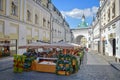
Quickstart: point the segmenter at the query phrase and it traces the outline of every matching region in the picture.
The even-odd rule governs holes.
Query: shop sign
[[[114,38],[116,37],[116,33],[110,33],[108,36],[109,39]]]

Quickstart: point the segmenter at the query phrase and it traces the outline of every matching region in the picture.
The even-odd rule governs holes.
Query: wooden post
[[[66,49],[63,49],[63,54],[66,54]]]

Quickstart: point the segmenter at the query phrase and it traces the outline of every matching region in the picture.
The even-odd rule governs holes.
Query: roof
[[[88,24],[86,23],[84,14],[83,14],[81,22],[78,26],[78,28],[88,28]]]
[[[84,21],[85,22],[81,22],[78,26],[78,28],[87,28],[88,26],[86,22]]]

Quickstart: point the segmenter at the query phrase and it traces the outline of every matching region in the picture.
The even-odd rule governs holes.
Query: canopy
[[[60,42],[48,44],[49,43],[37,42],[33,42],[35,43],[28,44],[24,46],[19,46],[19,48],[55,48],[68,49],[72,49],[80,46],[74,43],[70,43]]]
[[[76,48],[80,47],[80,45],[73,43],[60,42],[56,42],[58,43],[53,43],[49,45],[51,48],[57,48],[70,49]]]
[[[74,48],[79,48],[80,46],[80,45],[73,43],[67,43],[74,46]]]
[[[49,45],[51,48],[60,48],[67,49],[74,48],[74,46],[70,44],[63,42],[59,42],[57,43],[53,43]]]
[[[49,45],[48,43],[38,42],[34,42],[26,45],[20,46],[18,47],[20,48],[41,48],[45,47]]]

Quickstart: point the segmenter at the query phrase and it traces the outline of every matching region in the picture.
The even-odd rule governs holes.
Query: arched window
[[[31,19],[31,14],[29,10],[27,10],[27,20],[30,21]]]

